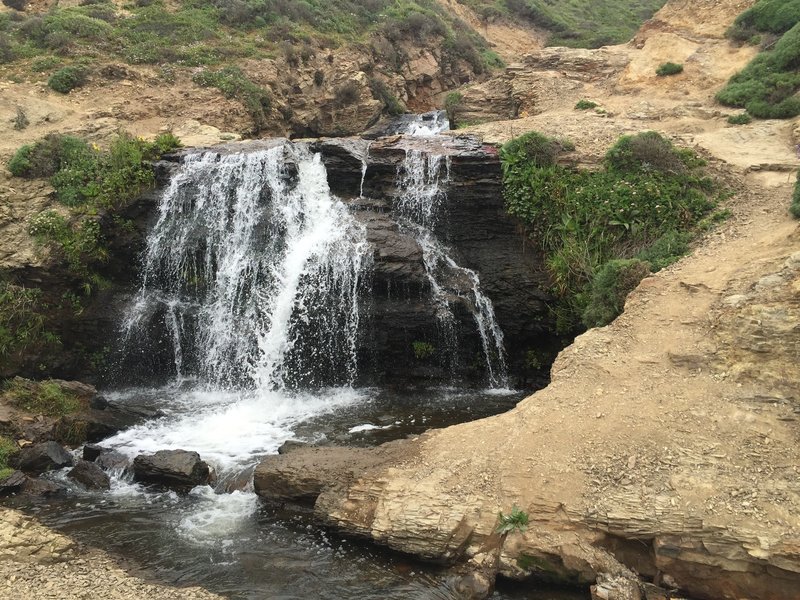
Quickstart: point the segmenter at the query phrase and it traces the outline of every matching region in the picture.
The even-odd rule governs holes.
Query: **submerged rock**
[[[129,458],[119,452],[112,450],[106,450],[94,461],[97,465],[106,471],[125,471],[129,469],[131,465],[131,462]]]
[[[82,456],[85,461],[93,462],[102,454],[110,450],[96,444],[86,444],[83,449]]]
[[[200,485],[207,485],[211,479],[211,472],[208,464],[202,460],[197,452],[181,450],[161,450],[152,455],[140,455],[135,458],[133,464],[135,481],[158,484],[182,491]]]
[[[80,460],[68,474],[68,477],[81,484],[88,489],[93,490],[105,490],[110,489],[110,480],[108,476],[97,464],[84,460]]]
[[[21,450],[16,460],[16,465],[22,472],[38,474],[51,470],[59,469],[73,464],[73,457],[59,444],[52,441],[46,442],[27,447]]]

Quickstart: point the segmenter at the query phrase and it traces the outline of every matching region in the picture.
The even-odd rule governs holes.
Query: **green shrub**
[[[268,124],[268,117],[271,107],[271,97],[269,92],[251,81],[242,70],[237,67],[226,67],[217,71],[205,70],[193,75],[193,81],[203,87],[214,87],[218,89],[228,98],[237,100],[244,105],[251,117],[255,134],[259,132]]]
[[[735,125],[744,125],[748,124],[752,122],[752,117],[746,112],[744,112],[736,115],[732,115],[727,118],[727,123]]]
[[[412,348],[414,355],[416,359],[422,361],[426,360],[434,355],[436,350],[434,346],[429,343],[422,341],[413,341],[412,344]]]
[[[733,25],[726,34],[732,38],[741,41],[747,40],[753,36],[755,32],[783,34],[800,21],[800,0],[760,0],[736,18]]]
[[[596,108],[598,106],[596,102],[583,99],[576,103],[575,108],[577,110],[587,110]]]
[[[48,87],[56,91],[64,94],[68,93],[73,89],[83,86],[86,82],[88,78],[88,69],[82,66],[68,66],[60,69],[50,76],[47,82]]]
[[[523,534],[526,531],[529,520],[529,516],[523,511],[516,506],[513,506],[510,515],[505,515],[501,512],[498,513],[498,525],[496,529],[496,533],[503,535],[516,531]]]
[[[795,186],[791,205],[790,206],[790,212],[795,218],[800,219],[800,171],[798,171],[797,180]]]
[[[463,95],[459,92],[449,92],[445,98],[444,109],[446,112],[452,128],[457,127],[457,112],[462,107],[463,99]]]
[[[384,109],[388,114],[393,116],[405,113],[406,111],[405,107],[391,91],[383,80],[375,78],[370,78],[369,83],[373,98],[383,101]]]
[[[342,108],[353,104],[359,100],[361,92],[361,88],[356,81],[350,80],[338,87],[334,93],[334,103],[337,107]]]
[[[716,205],[709,195],[714,192],[714,184],[698,170],[704,163],[690,151],[676,149],[666,140],[653,131],[633,136],[624,136],[607,153],[604,170],[583,171],[558,165],[555,158],[564,144],[536,133],[523,136],[505,144],[500,151],[503,171],[504,193],[507,211],[525,225],[528,235],[543,254],[557,302],[553,307],[559,331],[569,333],[577,331],[591,298],[591,284],[600,266],[614,259],[652,260],[656,269],[667,265],[686,250],[687,234]]]
[[[683,72],[684,68],[682,64],[668,62],[660,65],[656,70],[656,75],[661,77],[675,75]]]
[[[0,436],[0,483],[7,478],[13,473],[14,469],[9,466],[9,461],[19,450],[19,448],[15,442],[7,437]]]
[[[585,325],[590,328],[604,326],[613,321],[623,310],[625,301],[630,292],[650,273],[650,263],[636,259],[612,260],[605,263],[597,270],[591,283],[588,303],[582,318]]]
[[[637,253],[636,258],[642,261],[649,263],[652,272],[656,272],[674,263],[687,253],[689,249],[689,243],[692,238],[692,234],[687,231],[668,231],[650,245]]]
[[[717,100],[724,105],[746,109],[749,114],[757,118],[791,118],[800,114],[800,99],[796,95],[800,88],[800,21],[784,34],[771,49],[763,51],[740,72],[733,76],[728,83],[716,96]]]
[[[61,59],[54,56],[41,56],[43,57],[38,57],[31,62],[31,70],[35,72],[42,72],[49,71],[57,66],[61,65]]]
[[[22,130],[26,128],[30,123],[30,122],[25,111],[21,106],[17,106],[16,110],[16,114],[13,122],[13,126],[15,130]]]
[[[606,154],[605,161],[608,168],[621,172],[656,171],[664,173],[682,173],[686,171],[686,166],[682,157],[668,140],[656,132],[649,131],[634,135],[624,136],[618,140]]]
[[[30,178],[38,178],[51,177],[66,165],[84,161],[92,156],[92,149],[82,140],[73,136],[57,134],[50,134],[34,144],[22,146],[13,156],[8,164],[9,169],[14,176]]]

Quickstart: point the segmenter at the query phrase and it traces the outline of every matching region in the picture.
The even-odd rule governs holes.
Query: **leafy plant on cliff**
[[[602,266],[611,260],[636,258],[649,261],[654,271],[675,260],[686,250],[687,238],[683,232],[690,232],[700,219],[714,207],[715,184],[701,173],[703,162],[690,151],[676,149],[670,142],[654,132],[622,137],[606,154],[604,169],[595,172],[578,170],[557,164],[556,160],[566,144],[534,132],[508,142],[501,150],[506,206],[509,213],[519,218],[543,254],[558,302],[554,307],[559,329],[565,333],[578,331],[588,306],[593,302],[592,285]],[[611,276],[628,277],[618,268],[606,272],[599,288],[624,289],[622,282],[612,284],[607,281]],[[592,317],[584,326],[594,326],[599,319]]]
[[[72,272],[82,280],[86,291],[103,283],[91,266],[107,260],[107,251],[104,246],[100,214],[112,214],[155,184],[155,180],[151,162],[170,150],[180,146],[179,140],[170,133],[161,134],[152,143],[121,133],[113,139],[106,151],[73,136],[49,135],[34,144],[21,147],[8,163],[13,175],[28,178],[49,177],[59,201],[74,211],[47,210],[31,218],[28,231],[38,242],[51,248],[64,258]],[[109,223],[118,223],[117,219],[109,219]]]
[[[435,354],[435,348],[432,344],[422,341],[414,341],[412,344],[412,348],[414,355],[416,359],[422,361],[426,360],[431,357]]]
[[[798,171],[797,180],[795,184],[793,196],[792,201],[790,207],[790,212],[795,218],[800,219],[800,171]]]
[[[28,348],[47,345],[58,345],[59,339],[46,328],[45,307],[41,298],[41,291],[37,288],[28,288],[12,284],[4,281],[0,281],[0,360],[5,359],[13,354],[24,351]]]
[[[51,75],[47,82],[48,87],[58,92],[65,94],[76,88],[83,86],[86,82],[88,78],[88,69],[82,66],[68,66],[60,69]]]
[[[525,533],[529,520],[529,516],[514,504],[510,515],[504,515],[502,511],[498,513],[498,525],[496,529],[496,533],[503,535],[514,532]]]

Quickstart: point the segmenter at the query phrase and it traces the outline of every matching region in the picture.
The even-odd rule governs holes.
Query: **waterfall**
[[[359,321],[359,297],[371,256],[364,228],[351,217],[344,205],[330,194],[326,171],[318,155],[312,155],[305,146],[286,144],[246,153],[221,155],[214,150],[188,155],[161,198],[158,219],[147,241],[141,288],[123,326],[127,347],[144,337],[151,320],[161,318],[170,336],[177,377],[192,376],[215,386],[275,389],[302,384],[352,383],[356,376]]]
[[[412,121],[408,124],[403,132],[407,135],[422,137],[427,137],[439,134],[450,129],[450,124],[445,111],[432,111],[432,112],[416,115]]]
[[[446,195],[446,186],[450,179],[451,157],[409,149],[402,164],[398,168],[397,178],[398,194],[393,209],[405,228],[412,233],[422,249],[424,263],[443,339],[449,348],[451,366],[454,361],[457,347],[456,320],[451,308],[451,302],[457,298],[466,302],[474,319],[481,341],[487,378],[491,387],[508,387],[508,377],[502,331],[496,319],[492,302],[482,291],[478,274],[472,270],[461,266],[453,259],[451,250],[432,232],[441,213],[441,205]]]

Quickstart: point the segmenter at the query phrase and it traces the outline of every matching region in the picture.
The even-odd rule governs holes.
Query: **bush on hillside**
[[[727,123],[735,125],[744,125],[748,124],[752,122],[752,117],[746,112],[744,112],[736,115],[732,115],[727,118]]]
[[[221,91],[227,98],[236,99],[244,105],[252,119],[254,132],[258,133],[267,125],[272,103],[270,93],[265,89],[252,82],[242,70],[237,67],[226,67],[217,71],[206,70],[195,74],[192,81],[203,87],[214,87]]]
[[[772,49],[763,51],[740,72],[733,76],[725,87],[717,95],[717,100],[727,106],[745,108],[750,115],[759,118],[791,118],[800,114],[800,98],[796,95],[800,88],[800,21],[782,36]]]
[[[605,161],[609,168],[621,172],[658,171],[666,173],[683,173],[687,168],[682,157],[668,140],[656,132],[649,131],[633,135],[621,137],[606,154]]]
[[[583,99],[576,103],[575,108],[577,110],[587,110],[596,108],[598,106],[596,102]]]
[[[682,64],[679,64],[671,62],[667,62],[660,65],[656,70],[656,75],[661,77],[675,75],[683,72],[684,68]]]
[[[792,202],[790,206],[790,212],[795,218],[800,219],[800,171],[798,171],[797,180],[794,189],[793,197]]]
[[[758,33],[783,34],[800,21],[800,0],[760,0],[736,18],[732,27],[726,32],[727,36],[735,40],[744,42],[750,40]]]
[[[650,274],[650,263],[637,259],[609,260],[597,270],[592,281],[587,305],[582,316],[583,323],[588,328],[605,326],[610,323],[623,312],[625,301],[630,292],[646,277]]]
[[[71,66],[61,68],[50,76],[47,82],[48,87],[59,93],[67,94],[73,89],[83,86],[86,82],[88,78],[88,69],[82,66]]]

